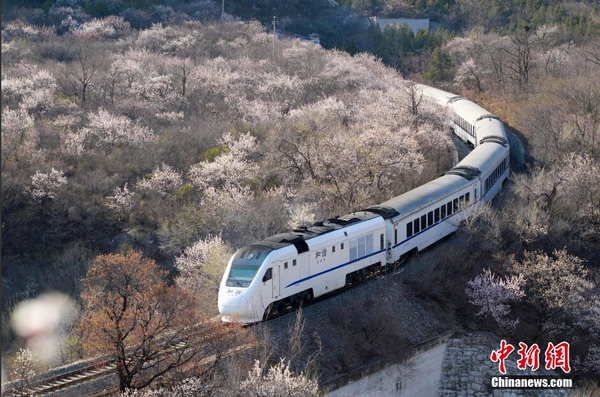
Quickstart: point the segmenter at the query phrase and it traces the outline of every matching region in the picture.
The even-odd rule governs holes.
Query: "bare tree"
[[[510,37],[510,41],[512,45],[505,48],[503,50],[509,61],[506,66],[513,72],[510,77],[517,85],[521,91],[529,91],[531,73],[535,66],[532,57],[533,50],[536,45],[536,41],[535,36],[533,36],[528,25],[522,31]]]
[[[127,254],[103,255],[96,258],[85,279],[85,289],[82,295],[84,309],[80,326],[83,332],[84,347],[91,353],[107,353],[114,358],[121,390],[143,388],[170,371],[185,365],[200,356],[210,354],[203,345],[216,335],[207,323],[201,323],[202,318],[196,311],[196,303],[190,294],[167,284],[164,278],[165,274],[154,261],[142,257],[140,253],[131,252]]]
[[[75,44],[75,61],[66,68],[62,68],[61,80],[68,85],[70,85],[74,93],[79,96],[83,107],[88,99],[89,89],[100,67],[100,61],[97,54],[93,51],[97,50],[88,42],[79,39]]]

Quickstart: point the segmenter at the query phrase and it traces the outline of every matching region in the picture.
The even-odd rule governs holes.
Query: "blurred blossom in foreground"
[[[75,305],[71,298],[66,295],[59,293],[44,294],[37,298],[23,301],[16,306],[11,319],[12,326],[18,336],[24,339],[25,347],[30,350],[36,358],[45,363],[49,363],[58,358],[60,349],[60,337],[59,330],[61,325],[71,321],[74,313]]]

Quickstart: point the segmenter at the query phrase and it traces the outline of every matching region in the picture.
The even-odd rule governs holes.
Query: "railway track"
[[[30,383],[26,392],[19,392],[17,384],[18,380],[10,383],[9,388],[3,392],[3,396],[10,397],[19,397],[28,396],[33,393],[37,396],[43,396],[65,388],[74,386],[105,376],[116,373],[116,364],[113,359],[105,358],[101,358],[88,365],[57,375]],[[355,283],[349,285],[330,294],[315,299],[306,304],[306,307],[315,305],[334,296],[344,295],[351,292],[355,287],[363,284],[369,281],[385,275],[391,270],[397,270],[404,262],[395,265],[393,269],[389,269],[385,267],[380,271],[373,274],[363,282]],[[281,320],[287,316],[295,312],[296,308],[289,307],[282,312],[274,313],[267,320]],[[113,394],[119,391],[118,387],[84,395],[87,397],[99,397]],[[242,345],[229,350],[224,354],[229,355],[251,347],[247,345]],[[220,316],[216,315],[206,321],[209,323],[220,321]],[[207,365],[216,358],[213,356],[203,359]],[[174,349],[182,347],[185,342],[180,342],[172,347]],[[247,324],[246,328],[252,327],[257,324]]]
[[[95,358],[90,364],[73,370],[36,381],[31,382],[27,385],[26,390],[20,391],[20,379],[3,385],[4,390],[2,396],[5,397],[21,397],[33,394],[37,396],[42,396],[60,389],[77,385],[97,378],[115,373],[117,365],[114,359],[106,357]],[[160,354],[166,354],[174,350],[182,348],[186,345],[186,341],[180,341],[166,349]],[[206,321],[209,323],[219,321],[220,316],[215,316]],[[99,396],[111,394],[106,389],[105,394],[92,393],[88,396]],[[230,355],[234,349],[225,353]]]
[[[35,382],[29,385],[28,389],[24,391],[19,391],[12,389],[6,390],[2,395],[8,397],[21,397],[33,395],[38,396],[43,396],[61,389],[74,386],[100,377],[109,375],[116,372],[116,363],[111,359],[106,360],[71,371]],[[99,397],[113,394],[119,391],[119,387],[112,387],[101,391],[96,391],[91,393],[81,394],[87,397]],[[230,349],[218,357],[224,357],[247,350],[254,346],[251,344],[245,344]],[[215,355],[211,355],[201,360],[199,364],[203,366],[212,364],[219,358]],[[180,342],[171,348],[183,347],[185,342]],[[210,320],[218,320],[217,316]]]

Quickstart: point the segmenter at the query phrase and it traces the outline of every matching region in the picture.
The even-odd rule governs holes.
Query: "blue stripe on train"
[[[327,273],[338,269],[380,253],[385,252],[385,249],[383,249],[360,258],[355,259],[327,270],[321,272],[307,277],[294,282],[284,287],[287,288],[300,283],[322,275]],[[457,212],[455,212],[450,216],[421,231],[418,233],[393,246],[392,248],[395,248],[404,243],[410,240],[431,229],[452,217],[463,211],[462,209]],[[507,168],[501,175],[492,185],[484,195],[482,199],[502,177],[509,170],[509,166]]]
[[[363,257],[355,259],[345,263],[318,273],[299,280],[292,283],[286,286],[285,288],[295,285],[308,280],[319,276],[338,269],[346,266],[356,262],[386,251],[387,250],[384,249],[377,251]]]

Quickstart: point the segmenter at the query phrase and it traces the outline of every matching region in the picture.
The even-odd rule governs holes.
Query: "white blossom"
[[[218,288],[220,280],[229,259],[233,253],[231,249],[218,234],[198,241],[189,247],[186,248],[182,255],[175,259],[175,265],[179,273],[176,281],[179,285],[192,291],[198,291],[207,286],[211,288]]]
[[[49,173],[36,172],[32,177],[32,188],[28,190],[29,193],[33,200],[39,201],[45,198],[53,199],[56,198],[58,193],[68,182],[63,172],[52,168]]]
[[[279,363],[271,367],[265,372],[261,364],[257,359],[253,368],[250,372],[247,379],[241,383],[240,388],[243,395],[251,396],[270,397],[304,397],[319,396],[319,391],[318,384],[315,380],[308,378],[303,372],[295,376],[282,358]]]
[[[125,391],[120,394],[120,397],[176,397],[199,396],[209,395],[211,389],[204,379],[193,377],[182,380],[180,384],[178,384],[169,388],[162,387],[154,390],[146,389],[130,389]]]
[[[103,109],[101,109],[96,113],[89,114],[89,124],[75,132],[65,131],[62,135],[63,150],[69,154],[79,156],[83,155],[88,150],[93,150],[98,148],[102,148],[106,149],[112,146],[126,145],[139,146],[146,142],[152,140],[154,136],[151,130],[141,125],[135,123],[127,117],[114,115]]]
[[[287,225],[289,229],[294,229],[300,226],[306,226],[311,224],[315,222],[316,218],[314,212],[317,207],[315,203],[303,203],[299,204],[295,204],[287,205],[290,213],[289,220]]]
[[[258,165],[250,159],[257,149],[256,140],[250,133],[242,134],[236,139],[232,134],[227,133],[219,140],[219,144],[225,146],[228,150],[218,156],[212,161],[205,161],[194,165],[190,168],[189,177],[193,184],[203,189],[208,189],[209,187],[218,188],[230,185],[238,188],[244,185],[249,181],[256,177],[259,169]]]
[[[109,209],[113,211],[122,216],[132,210],[134,206],[134,192],[132,192],[128,189],[128,185],[126,182],[123,187],[124,188],[115,187],[114,191],[112,196],[106,197],[106,204]]]
[[[35,361],[32,352],[28,349],[19,348],[11,364],[11,375],[16,382],[17,382],[15,390],[23,396],[33,396],[36,394],[30,390],[31,378],[36,374],[35,367]]]
[[[168,165],[162,163],[162,166],[157,166],[149,177],[143,179],[137,182],[136,188],[140,190],[144,190],[148,192],[154,192],[164,196],[175,193],[183,184],[183,180],[181,174]]]
[[[20,108],[17,110],[12,110],[8,108],[2,109],[1,126],[1,137],[2,143],[1,147],[2,159],[2,164],[5,165],[7,161],[24,162],[32,164],[39,162],[43,158],[44,154],[42,150],[38,149],[39,137],[36,130],[33,128],[34,120],[24,108]]]
[[[493,274],[490,269],[485,269],[484,272],[468,282],[468,286],[465,292],[469,297],[471,303],[479,308],[479,312],[475,315],[485,317],[490,316],[501,326],[513,331],[520,321],[517,319],[509,319],[510,311],[509,303],[517,301],[524,297],[523,287],[525,280],[522,274],[502,278]]]

